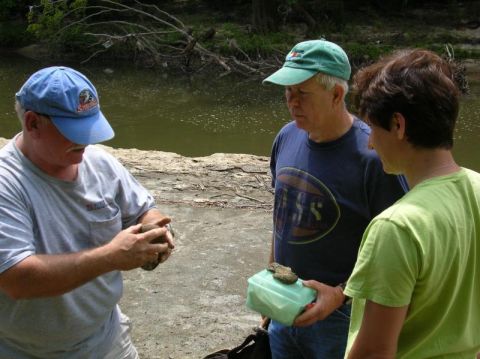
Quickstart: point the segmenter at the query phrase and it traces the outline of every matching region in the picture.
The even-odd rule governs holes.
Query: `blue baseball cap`
[[[309,79],[320,72],[329,75],[348,81],[351,74],[351,67],[346,53],[341,47],[334,43],[323,39],[311,40],[298,43],[289,52],[282,67],[263,81],[263,83],[267,82],[284,86],[290,86],[299,84]]]
[[[114,138],[114,131],[100,110],[97,92],[94,86],[83,74],[69,67],[54,66],[39,70],[30,77],[16,94],[16,99],[25,110],[29,110],[50,117],[53,123],[63,136],[74,143],[84,145],[99,143]]]

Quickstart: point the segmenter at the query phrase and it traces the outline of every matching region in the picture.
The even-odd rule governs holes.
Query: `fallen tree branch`
[[[87,6],[80,10],[90,13],[78,19],[75,13],[80,9],[75,9],[66,13],[65,18],[66,23],[55,35],[61,35],[71,28],[79,25],[85,29],[84,34],[95,39],[90,46],[92,53],[81,63],[85,63],[100,55],[107,53],[115,46],[123,46],[123,51],[131,51],[130,56],[136,61],[147,60],[155,66],[165,66],[165,59],[171,60],[170,66],[176,65],[189,72],[201,71],[210,66],[216,66],[223,70],[219,77],[234,73],[246,76],[259,75],[263,76],[279,66],[279,62],[270,63],[260,60],[255,61],[245,52],[240,48],[234,39],[230,40],[230,47],[239,57],[234,55],[226,56],[208,49],[202,44],[202,39],[211,39],[215,33],[215,29],[209,29],[208,34],[195,37],[192,32],[180,19],[152,4],[144,4],[137,0],[133,6],[127,5],[110,0],[100,0],[100,5]]]

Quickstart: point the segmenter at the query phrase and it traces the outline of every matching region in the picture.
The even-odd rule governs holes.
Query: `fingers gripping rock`
[[[157,259],[158,260],[149,262],[140,267],[142,268],[142,269],[150,271],[156,268],[160,263],[161,254],[159,254]],[[153,229],[160,228],[160,227],[154,224],[143,224],[140,229],[141,234],[142,233],[147,232]],[[166,243],[167,241],[165,235],[162,235],[151,240],[150,243]]]

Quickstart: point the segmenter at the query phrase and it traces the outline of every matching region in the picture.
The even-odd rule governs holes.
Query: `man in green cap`
[[[271,350],[274,359],[330,359],[343,358],[346,345],[351,305],[344,298],[342,286],[351,274],[363,232],[372,218],[393,203],[405,193],[406,188],[402,178],[385,174],[377,154],[368,148],[369,126],[347,111],[345,102],[351,70],[347,55],[337,44],[324,40],[313,40],[299,43],[288,53],[283,67],[263,81],[285,86],[286,102],[293,120],[282,128],[274,141],[271,158],[272,184],[275,189],[274,212],[274,228],[270,260],[290,267],[304,280],[304,284],[320,291],[322,286],[329,286],[336,289],[327,291],[328,298],[323,297],[297,318],[291,327],[272,321],[269,327]]]

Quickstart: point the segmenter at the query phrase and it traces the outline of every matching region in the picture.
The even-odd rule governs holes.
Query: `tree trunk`
[[[277,9],[278,5],[278,0],[252,0],[252,22],[254,30],[259,33],[266,33],[270,31],[274,31],[278,30],[279,18]]]
[[[300,1],[296,1],[293,5],[294,10],[296,11],[305,22],[306,23],[308,28],[307,30],[307,34],[312,34],[317,27],[317,23],[316,21],[305,8],[301,2]]]

